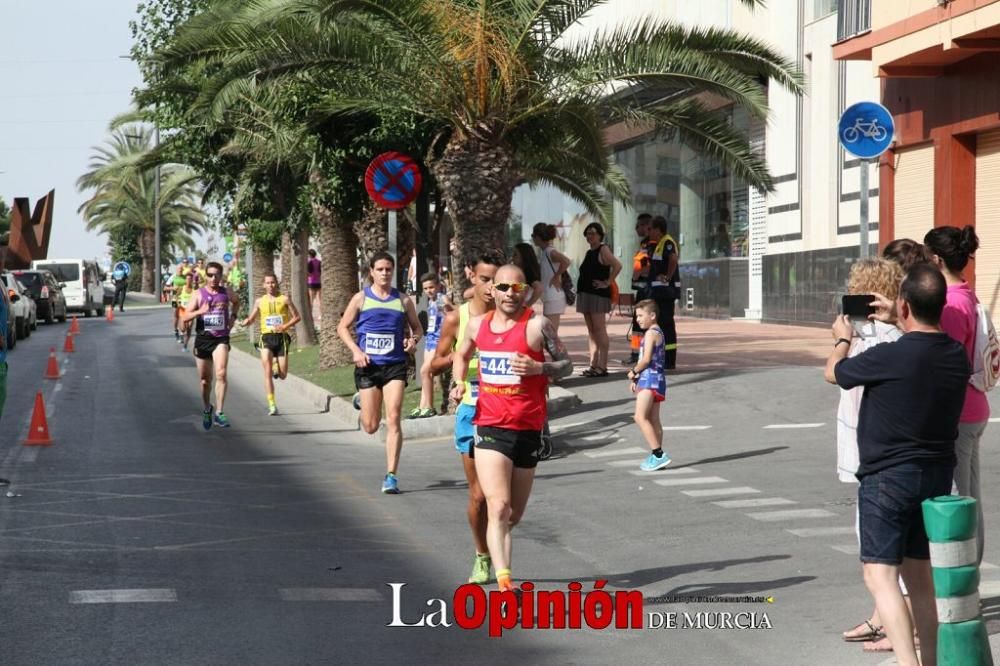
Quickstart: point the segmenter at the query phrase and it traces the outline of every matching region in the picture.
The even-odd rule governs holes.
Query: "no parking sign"
[[[422,186],[422,175],[419,167],[409,156],[396,152],[388,152],[380,155],[371,162],[365,173],[365,186],[370,196],[380,207],[391,210],[403,209],[416,199]]]

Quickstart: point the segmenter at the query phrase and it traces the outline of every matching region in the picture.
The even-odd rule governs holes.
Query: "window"
[[[842,41],[859,34],[870,31],[871,23],[871,0],[838,0],[838,41]]]
[[[57,281],[66,282],[72,282],[80,279],[80,269],[79,264],[73,263],[67,263],[65,264],[41,264],[36,267],[40,270],[48,270],[54,275]]]
[[[813,0],[813,20],[818,20],[838,11],[838,0]]]

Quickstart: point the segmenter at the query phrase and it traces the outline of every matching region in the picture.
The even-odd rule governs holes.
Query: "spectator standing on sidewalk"
[[[860,556],[866,584],[873,597],[900,666],[917,666],[918,662],[910,618],[897,578],[901,572],[909,590],[924,664],[936,664],[937,616],[929,560],[929,544],[924,530],[921,503],[924,499],[950,493],[955,462],[955,444],[970,365],[964,349],[941,330],[940,322],[948,291],[942,274],[929,265],[917,265],[904,277],[895,305],[896,315],[905,333],[896,343],[879,345],[852,358],[847,358],[854,327],[846,316],[837,317],[832,328],[835,343],[825,369],[825,378],[846,390],[864,386],[858,424],[859,466],[858,506],[861,536]],[[892,318],[892,302],[878,296],[878,313],[872,316],[884,321]]]
[[[511,263],[519,267],[524,272],[526,283],[530,286],[524,302],[524,307],[531,310],[535,303],[541,299],[544,292],[544,288],[541,279],[541,273],[539,263],[532,246],[526,243],[519,243],[514,246],[511,256]]]
[[[657,323],[664,332],[666,339],[666,370],[674,369],[676,365],[677,345],[677,336],[674,318],[675,303],[679,295],[680,284],[678,247],[675,240],[668,234],[666,220],[661,216],[655,216],[649,229],[649,241],[655,244],[651,253],[649,276],[651,297],[656,303],[659,311]]]
[[[595,221],[585,227],[583,234],[588,243],[589,248],[580,267],[577,285],[577,295],[576,310],[584,316],[588,332],[588,342],[590,366],[580,374],[590,377],[603,377],[608,375],[608,353],[610,343],[607,332],[607,315],[611,310],[611,286],[621,269],[621,263],[614,255],[609,246],[604,243],[605,234],[603,226]]]
[[[970,225],[962,229],[952,226],[938,227],[927,233],[924,239],[925,246],[933,253],[934,264],[941,270],[947,285],[947,299],[941,319],[941,329],[963,346],[971,364],[975,348],[978,299],[961,274],[980,245],[974,228]],[[957,461],[954,478],[959,494],[977,499],[978,521],[977,544],[977,563],[982,563],[984,543],[984,531],[979,458],[980,442],[989,419],[990,408],[985,394],[970,383],[965,386],[965,400],[961,415],[956,450]]]
[[[317,321],[321,319],[321,284],[322,262],[317,256],[316,249],[308,249],[309,258],[307,262],[307,284],[310,301],[310,306],[314,313],[314,317]]]
[[[553,248],[552,243],[556,236],[556,226],[544,223],[536,223],[533,228],[531,237],[533,242],[539,249],[539,264],[542,284],[544,288],[544,292],[541,298],[543,305],[543,314],[552,324],[557,333],[561,316],[565,311],[567,305],[566,296],[562,288],[562,277],[570,265],[570,259]]]

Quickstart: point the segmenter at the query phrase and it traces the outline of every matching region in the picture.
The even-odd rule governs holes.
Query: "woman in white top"
[[[845,483],[857,483],[856,473],[859,465],[859,451],[857,437],[858,420],[864,386],[848,390],[840,389],[840,399],[837,412],[837,469],[839,480]],[[892,301],[896,300],[904,273],[900,264],[885,258],[868,258],[856,261],[851,268],[848,284],[848,293],[854,295],[880,294]],[[894,324],[873,320],[865,322],[857,321],[847,357],[854,357],[879,344],[896,342],[903,334]],[[891,651],[891,645],[882,628],[878,610],[874,609],[870,618],[842,634],[843,639],[848,642],[864,642],[864,651]],[[856,512],[856,532],[858,527]]]
[[[543,305],[543,314],[552,324],[557,331],[560,319],[567,306],[565,295],[562,289],[562,276],[570,266],[570,260],[564,255],[553,248],[552,243],[556,236],[556,226],[538,222],[533,228],[532,235],[532,241],[539,249],[539,255],[540,281],[544,288],[541,298]]]

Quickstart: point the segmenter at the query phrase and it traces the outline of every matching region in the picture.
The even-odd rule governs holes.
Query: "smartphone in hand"
[[[860,338],[869,337],[875,334],[875,324],[868,316],[876,312],[876,307],[872,304],[875,299],[873,295],[842,295],[841,312],[849,317],[854,327],[855,332]]]

